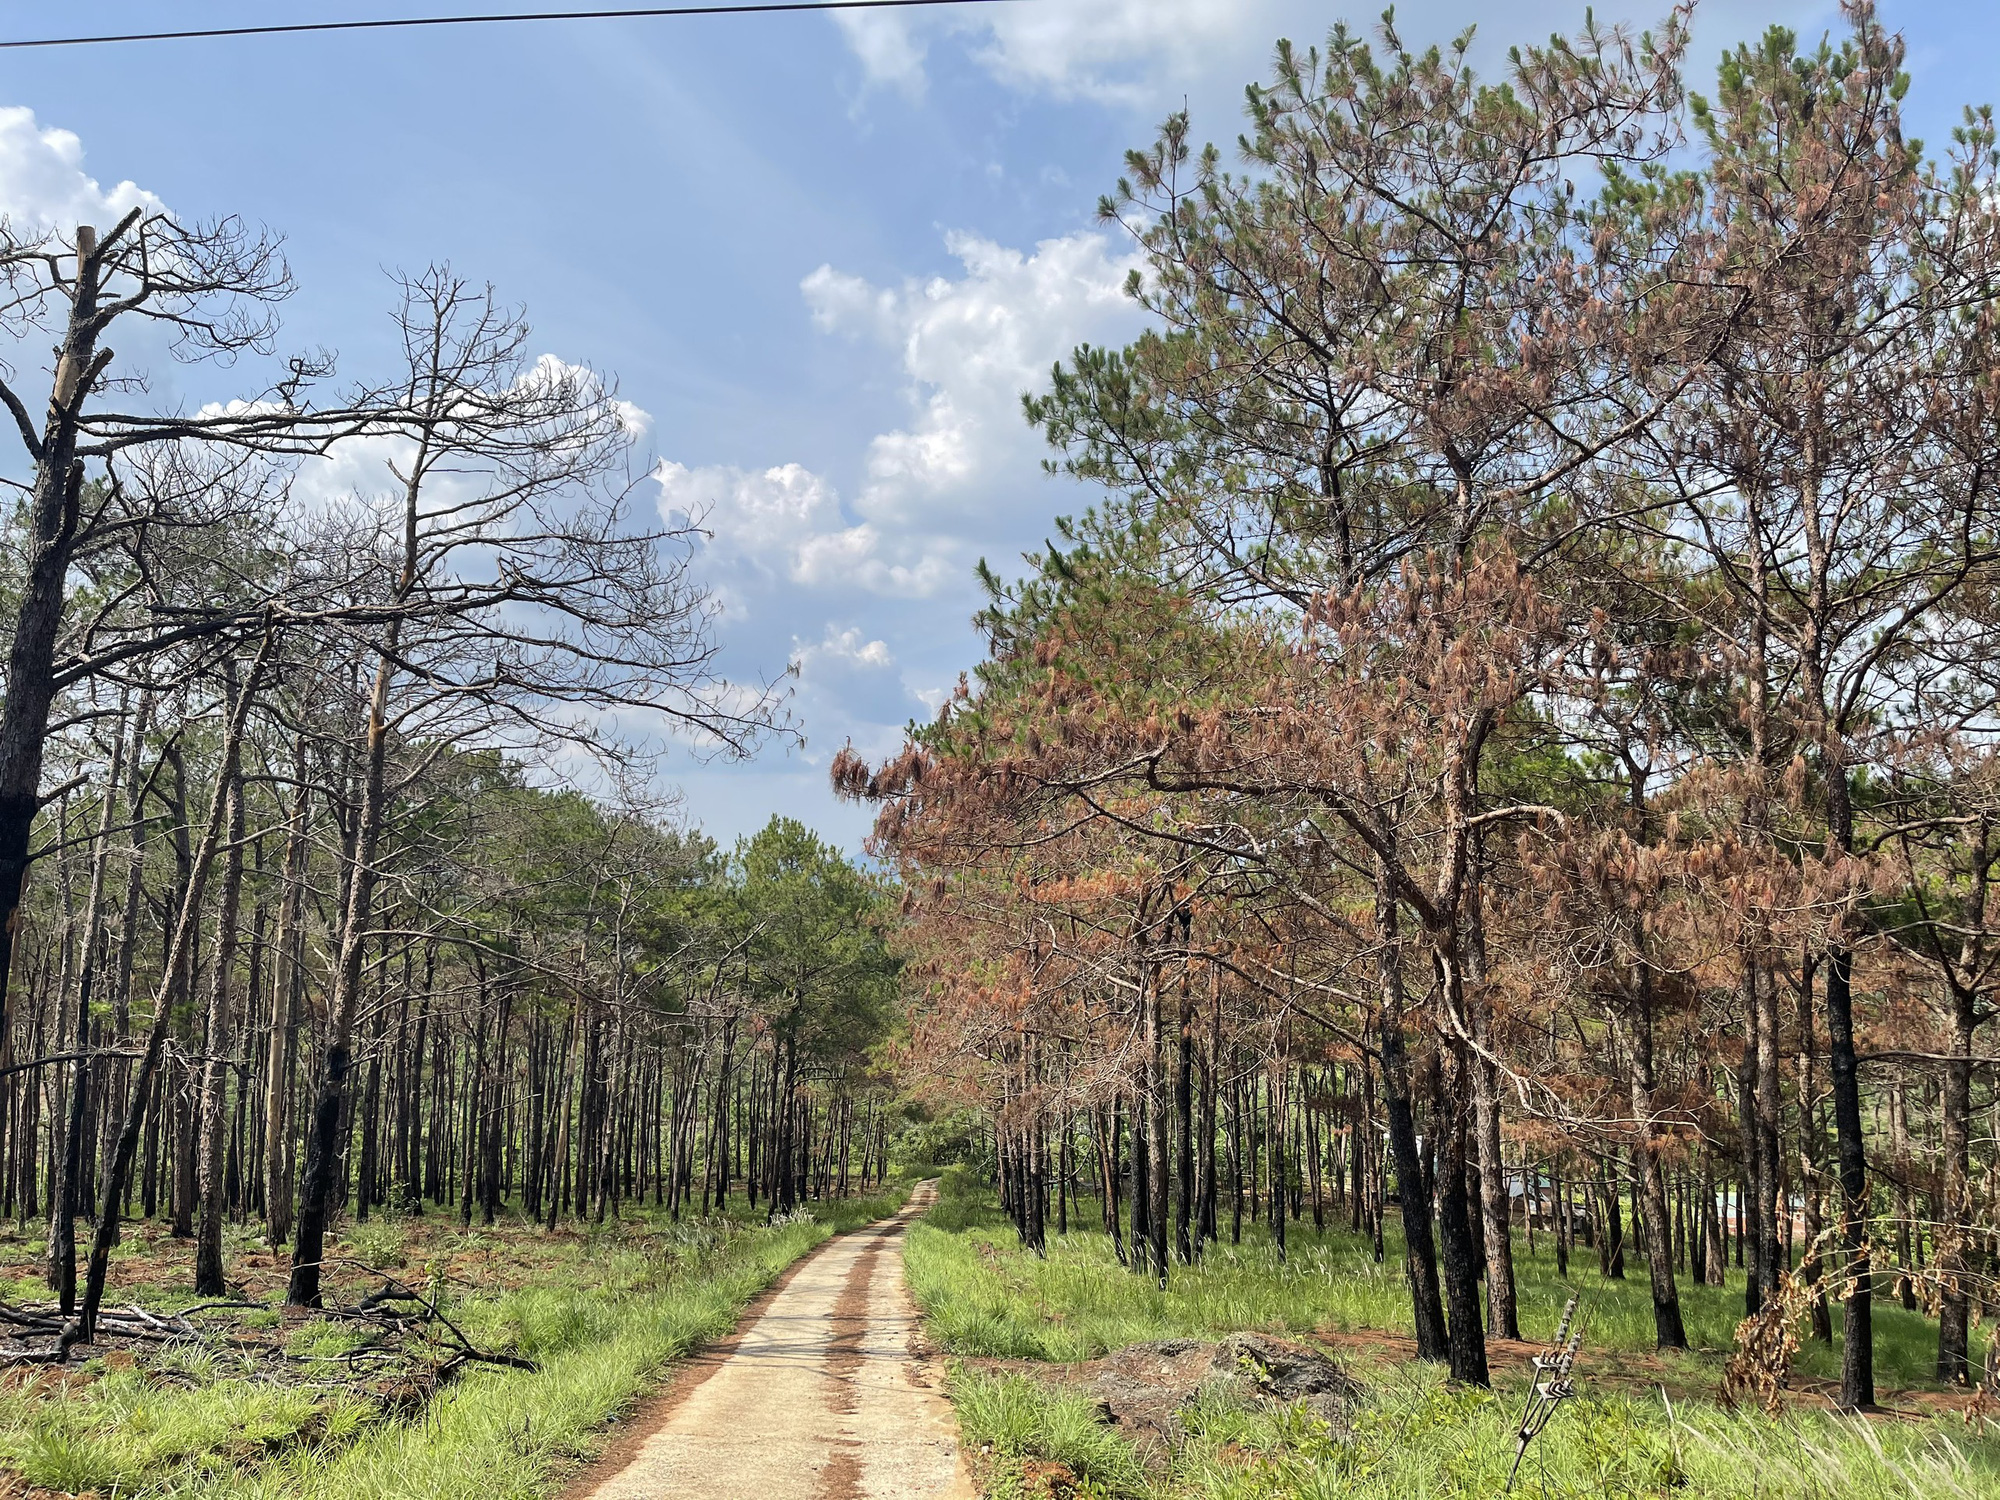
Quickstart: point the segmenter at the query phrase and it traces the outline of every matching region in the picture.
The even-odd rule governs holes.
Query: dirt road
[[[926,1183],[898,1217],[831,1241],[808,1258],[734,1340],[692,1361],[658,1403],[571,1494],[598,1500],[972,1500],[958,1459],[955,1422],[939,1387],[940,1372],[916,1352],[917,1319],[903,1286],[900,1245],[908,1223],[936,1198]]]

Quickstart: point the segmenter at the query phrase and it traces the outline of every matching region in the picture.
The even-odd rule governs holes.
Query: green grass
[[[235,1379],[188,1387],[161,1384],[135,1370],[121,1370],[53,1399],[22,1401],[8,1393],[0,1452],[28,1483],[59,1492],[134,1495],[153,1493],[160,1479],[180,1480],[260,1462],[271,1453],[290,1447],[320,1448],[350,1438],[367,1419],[370,1404],[358,1398],[301,1387],[278,1388]]]
[[[1564,1406],[1530,1452],[1517,1493],[1527,1496],[1747,1500],[1754,1496],[1839,1500],[1968,1500],[2000,1494],[2000,1438],[1958,1419],[1873,1423],[1804,1410],[1777,1417],[1726,1409],[1686,1393],[1712,1392],[1741,1307],[1741,1288],[1684,1288],[1690,1339],[1713,1352],[1656,1357],[1644,1274],[1622,1283],[1599,1277],[1594,1258],[1573,1259],[1571,1283],[1519,1246],[1523,1322],[1530,1339],[1548,1335],[1572,1289],[1584,1293],[1590,1321],[1579,1399]],[[1025,1374],[956,1361],[949,1387],[968,1443],[983,1453],[988,1493],[999,1498],[1048,1493],[1031,1460],[1064,1464],[1085,1482],[1082,1493],[1110,1497],[1211,1497],[1215,1500],[1440,1500],[1498,1495],[1512,1461],[1525,1373],[1496,1359],[1494,1392],[1449,1387],[1436,1366],[1360,1357],[1369,1393],[1350,1430],[1335,1432],[1303,1409],[1252,1409],[1205,1397],[1187,1412],[1188,1441],[1167,1472],[1147,1472],[1117,1431],[1096,1422],[1092,1403]],[[1410,1316],[1396,1245],[1378,1268],[1366,1246],[1343,1235],[1292,1231],[1288,1265],[1280,1267],[1261,1227],[1240,1246],[1211,1246],[1200,1269],[1175,1268],[1166,1293],[1119,1267],[1106,1236],[1090,1230],[1052,1239],[1045,1261],[1024,1253],[991,1199],[962,1174],[947,1174],[942,1202],[907,1240],[906,1272],[933,1339],[958,1356],[1061,1361],[1085,1359],[1131,1343],[1248,1329],[1285,1334],[1409,1330]],[[1934,1349],[1935,1325],[1891,1307],[1878,1312],[1878,1357],[1884,1386],[1923,1383]],[[1807,1348],[1802,1369],[1830,1368],[1829,1351]]]
[[[1991,1496],[2000,1484],[2000,1447],[1971,1433],[1963,1424],[1872,1423],[1813,1414],[1776,1418],[1693,1403],[1670,1408],[1663,1400],[1616,1395],[1580,1398],[1561,1410],[1524,1460],[1519,1492],[1527,1496],[1735,1500],[1767,1495],[1792,1500],[1965,1500]],[[1437,1368],[1409,1364],[1376,1381],[1350,1432],[1336,1432],[1300,1410],[1255,1413],[1220,1405],[1199,1407],[1190,1421],[1197,1432],[1178,1462],[1171,1493],[1214,1500],[1321,1500],[1467,1500],[1499,1494],[1515,1456],[1520,1391],[1450,1388]]]
[[[1063,1464],[1095,1491],[1108,1497],[1145,1495],[1148,1477],[1129,1443],[1098,1421],[1095,1405],[1084,1398],[1055,1390],[1027,1376],[1016,1374],[988,1375],[970,1371],[961,1365],[954,1368],[947,1388],[959,1418],[962,1441],[983,1454],[988,1450],[1001,1461],[995,1466],[1004,1479],[997,1492],[1007,1493],[1006,1480],[1019,1470],[1006,1461],[1038,1458]]]
[[[1093,1229],[1052,1237],[1046,1260],[1018,1253],[1015,1230],[991,1198],[956,1169],[944,1175],[940,1205],[911,1231],[905,1256],[909,1283],[940,1346],[960,1354],[1064,1361],[1086,1359],[1135,1342],[1245,1330],[1300,1334],[1319,1330],[1413,1332],[1399,1233],[1390,1224],[1383,1263],[1375,1264],[1368,1242],[1335,1229],[1316,1236],[1305,1222],[1289,1225],[1287,1263],[1279,1266],[1265,1225],[1245,1223],[1243,1244],[1211,1243],[1197,1267],[1173,1266],[1167,1293],[1121,1267],[1108,1236]],[[1546,1237],[1538,1237],[1537,1254],[1515,1241],[1518,1305],[1523,1337],[1536,1342],[1552,1336],[1568,1298],[1579,1295],[1592,1354],[1644,1355],[1675,1383],[1714,1383],[1714,1357],[1730,1351],[1743,1310],[1742,1278],[1732,1270],[1729,1286],[1679,1285],[1691,1356],[1656,1355],[1653,1310],[1642,1264],[1621,1281],[1600,1276],[1594,1252],[1572,1255],[1568,1280],[1559,1276]],[[1882,1388],[1934,1389],[1936,1323],[1878,1298],[1875,1309],[1877,1380]],[[1838,1378],[1838,1308],[1835,1344],[1804,1343],[1797,1364],[1803,1376]],[[1094,1203],[1082,1210],[1095,1223]]]
[[[413,1419],[390,1416],[333,1361],[320,1384],[273,1386],[221,1353],[193,1350],[137,1368],[104,1368],[0,1391],[0,1462],[43,1489],[133,1500],[540,1500],[601,1445],[603,1424],[647,1388],[664,1364],[729,1331],[746,1302],[807,1251],[837,1233],[893,1211],[907,1189],[902,1186],[879,1197],[819,1206],[813,1215],[774,1226],[658,1223],[613,1227],[569,1244],[544,1278],[502,1295],[462,1297],[447,1304],[453,1321],[484,1347],[511,1349],[541,1362],[535,1373],[474,1367],[444,1389]],[[292,1353],[335,1357],[354,1345],[352,1329],[318,1321],[302,1325],[287,1343]]]

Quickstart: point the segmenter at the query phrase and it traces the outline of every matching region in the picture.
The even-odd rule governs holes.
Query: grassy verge
[[[1295,1234],[1284,1268],[1261,1233],[1211,1249],[1201,1269],[1177,1272],[1165,1294],[1119,1268],[1106,1236],[1088,1231],[1052,1240],[1046,1261],[1021,1253],[993,1203],[964,1177],[947,1175],[943,1201],[907,1241],[906,1272],[934,1340],[959,1358],[949,1387],[968,1443],[986,1459],[988,1494],[1080,1496],[1425,1500],[1498,1495],[1511,1465],[1526,1373],[1521,1361],[1496,1358],[1494,1392],[1450,1388],[1435,1367],[1396,1359],[1392,1339],[1370,1354],[1371,1333],[1406,1333],[1410,1317],[1394,1246],[1384,1267],[1346,1235]],[[2000,1493],[2000,1438],[1956,1416],[1872,1423],[1804,1409],[1777,1418],[1721,1408],[1709,1399],[1740,1307],[1740,1289],[1689,1288],[1692,1339],[1715,1352],[1664,1357],[1652,1352],[1650,1302],[1641,1278],[1619,1284],[1573,1262],[1574,1282],[1564,1282],[1543,1257],[1521,1257],[1524,1333],[1546,1337],[1571,1290],[1584,1292],[1591,1322],[1577,1400],[1564,1406],[1528,1455],[1517,1492],[1529,1496],[1839,1497],[1843,1500],[1968,1500]],[[1179,1336],[1210,1337],[1241,1329],[1330,1339],[1367,1380],[1369,1393],[1350,1430],[1336,1431],[1306,1413],[1200,1401],[1184,1415],[1189,1439],[1168,1470],[1148,1470],[1089,1400],[992,1360],[1073,1361],[1137,1342]],[[1884,1385],[1919,1386],[1928,1354],[1922,1320],[1888,1308],[1881,1346]]]
[[[455,1297],[448,1313],[476,1344],[536,1359],[536,1372],[475,1367],[410,1414],[398,1408],[398,1390],[370,1380],[348,1326],[316,1320],[282,1331],[290,1355],[323,1363],[323,1377],[280,1386],[260,1367],[232,1361],[230,1341],[171,1349],[156,1357],[111,1356],[67,1373],[20,1377],[0,1391],[0,1462],[30,1487],[60,1493],[177,1500],[539,1500],[600,1447],[602,1425],[650,1385],[662,1365],[729,1331],[746,1303],[804,1253],[838,1232],[895,1210],[904,1188],[874,1198],[843,1201],[773,1226],[720,1218],[679,1224],[638,1218],[589,1233],[545,1237],[525,1227],[449,1236],[454,1255],[469,1249],[513,1266],[502,1290]],[[451,1287],[428,1253],[420,1261],[435,1286]]]

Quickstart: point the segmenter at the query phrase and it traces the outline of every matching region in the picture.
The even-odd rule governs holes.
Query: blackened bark
[[[222,1249],[222,1222],[225,1211],[224,1144],[226,1091],[231,1034],[232,985],[238,941],[237,926],[243,877],[243,840],[245,819],[242,777],[231,776],[227,801],[228,844],[219,892],[217,942],[211,976],[198,1126],[200,1217],[195,1263],[195,1289],[197,1296],[220,1296],[226,1293]]]
[[[320,1306],[321,1264],[342,1151],[341,1126],[347,1100],[353,1029],[363,978],[363,965],[377,877],[376,851],[384,815],[389,728],[388,707],[400,622],[393,620],[388,624],[369,699],[361,803],[356,821],[332,996],[329,1001],[326,1042],[310,1120],[287,1297],[290,1306]]]
[[[198,925],[206,876],[220,839],[229,786],[237,779],[243,733],[272,640],[268,632],[233,705],[222,743],[218,777],[200,848],[192,864],[169,945],[146,1047],[138,1064],[110,1169],[104,1176],[99,1210],[81,1303],[60,1337],[59,1348],[64,1355],[74,1344],[91,1342],[106,1282],[111,1251],[116,1241],[125,1190],[174,1007],[185,993],[195,930]]]
[[[1175,1213],[1176,1251],[1183,1265],[1192,1264],[1196,1254],[1192,1236],[1193,1222],[1193,1196],[1196,1190],[1194,1143],[1193,1074],[1194,1062],[1193,1034],[1195,1022],[1185,971],[1181,988],[1181,1005],[1175,1078],[1178,1158],[1178,1188]]]
[[[98,347],[104,321],[100,316],[102,254],[95,228],[80,225],[76,232],[76,261],[67,320],[57,350],[56,373],[45,423],[32,453],[36,466],[23,511],[27,553],[21,570],[0,713],[0,1033],[10,1025],[7,1001],[18,915],[30,862],[32,829],[40,808],[40,782],[50,714],[57,688],[54,665],[73,558],[82,523],[84,471],[76,456],[80,412],[110,355]],[[105,237],[105,249],[132,227],[144,211],[135,209]]]
[[[1483,1386],[1490,1383],[1478,1286],[1479,1248],[1474,1234],[1467,1185],[1466,1124],[1464,1102],[1470,1059],[1456,1049],[1443,1097],[1434,1101],[1432,1128],[1441,1139],[1437,1172],[1439,1240],[1448,1311],[1448,1354],[1452,1379]]]
[[[1646,1229],[1645,1244],[1658,1347],[1682,1349],[1688,1347],[1674,1276],[1674,1257],[1666,1194],[1656,1147],[1658,1128],[1654,1097],[1655,1077],[1650,984],[1642,977],[1642,995],[1631,1017],[1619,1017],[1622,1043],[1629,1059],[1629,1095],[1638,1133],[1632,1152],[1636,1186],[1642,1202]]]

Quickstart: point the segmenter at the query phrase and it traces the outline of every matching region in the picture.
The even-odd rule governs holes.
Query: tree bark
[[[1622,1050],[1627,1053],[1629,1095],[1638,1134],[1632,1149],[1633,1166],[1642,1203],[1646,1230],[1645,1247],[1655,1319],[1657,1348],[1686,1349],[1687,1341],[1675,1280],[1674,1257],[1667,1199],[1657,1153],[1658,1119],[1655,1101],[1653,1030],[1650,1009],[1650,985],[1642,975],[1642,995],[1634,1014],[1625,1017],[1614,1007],[1614,1020],[1620,1025]]]
[[[199,1167],[200,1218],[195,1261],[195,1289],[197,1296],[212,1297],[226,1293],[222,1248],[222,1224],[226,1206],[224,1170],[226,1099],[231,1033],[232,980],[238,941],[237,929],[242,885],[245,817],[242,778],[239,773],[230,777],[226,810],[228,843],[218,895],[217,940],[211,975],[199,1117]]]
[[[68,315],[56,352],[56,370],[49,407],[37,445],[34,474],[23,509],[28,549],[21,572],[0,711],[0,1033],[9,1025],[8,996],[18,915],[30,863],[32,828],[40,809],[40,782],[51,709],[56,695],[55,654],[65,610],[72,559],[82,521],[84,468],[76,457],[81,409],[109,355],[99,348],[102,263],[98,233],[89,225],[79,225]],[[136,208],[106,238],[106,247],[142,216]]]
[[[388,708],[401,620],[392,618],[386,628],[368,704],[361,803],[357,816],[323,1056],[309,1126],[287,1300],[291,1306],[319,1307],[324,1240],[342,1151],[340,1137],[351,1060],[352,1032],[362,986],[365,950],[377,877],[376,852],[384,816],[389,725]]]
[[[243,734],[273,638],[268,630],[233,705],[220,749],[217,779],[201,842],[193,859],[168,948],[145,1050],[139,1060],[109,1172],[105,1174],[82,1302],[60,1337],[59,1349],[64,1355],[72,1345],[93,1340],[128,1178],[174,1007],[185,993],[195,931],[199,923],[206,877],[221,837],[230,785],[237,779]]]
[[[121,720],[105,780],[100,819],[91,854],[91,874],[84,918],[73,1032],[76,1057],[71,1070],[68,1113],[57,1181],[53,1186],[48,1258],[51,1281],[64,1316],[74,1312],[77,1272],[75,1222],[83,1194],[84,1148],[93,1081],[91,1005],[95,978],[102,965],[104,890],[126,740],[126,727]]]
[[[1403,1032],[1404,1003],[1397,905],[1386,864],[1377,863],[1376,921],[1382,948],[1378,961],[1378,1012],[1375,1023],[1380,1038],[1385,1109],[1405,1235],[1405,1263],[1412,1296],[1414,1324],[1419,1357],[1437,1361],[1448,1360],[1450,1352],[1438,1274],[1431,1205],[1416,1134]]]

